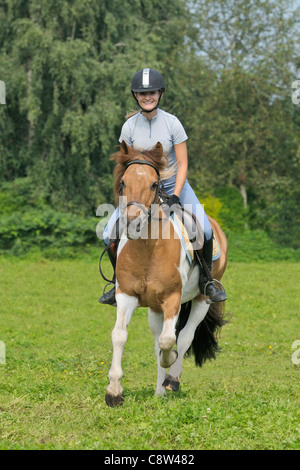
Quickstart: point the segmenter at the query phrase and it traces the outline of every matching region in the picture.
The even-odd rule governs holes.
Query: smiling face
[[[160,97],[161,92],[158,90],[154,91],[150,91],[140,92],[134,93],[139,105],[142,109],[149,112],[153,111],[151,110],[156,111],[156,109],[154,109],[158,104]]]

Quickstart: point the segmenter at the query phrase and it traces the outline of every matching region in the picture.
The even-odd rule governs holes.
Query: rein
[[[125,209],[131,205],[135,205],[139,207],[148,218],[148,223],[153,217],[153,206],[158,196],[161,197],[163,196],[163,184],[160,178],[160,174],[158,168],[152,163],[145,160],[141,160],[137,159],[138,160],[133,160],[129,162],[126,166],[123,175],[128,168],[128,167],[134,164],[138,164],[147,165],[155,169],[158,177],[158,181],[154,198],[149,210],[148,212],[144,205],[137,201],[131,201],[126,205]],[[101,266],[102,259],[105,253],[110,250],[111,243],[109,243],[104,249],[101,255],[99,261],[99,270],[102,277],[107,283],[104,289],[104,292],[107,286],[115,283],[114,279],[111,280],[106,277],[103,272]],[[123,186],[121,182],[119,192],[120,196],[122,196]],[[162,218],[158,218],[158,220],[162,220]]]

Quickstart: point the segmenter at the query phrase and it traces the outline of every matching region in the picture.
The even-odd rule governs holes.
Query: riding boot
[[[115,293],[115,284],[112,289],[105,293],[100,297],[99,302],[103,304],[115,305],[116,304]],[[111,244],[111,245],[107,250],[107,254],[108,252],[109,259],[114,270],[113,282],[115,282],[115,278],[116,260],[117,247],[118,243],[116,242]]]
[[[212,268],[213,239],[213,235],[209,240],[205,240],[204,242],[202,254],[198,253],[202,262],[202,269],[200,269],[200,283],[199,285],[201,294],[205,294],[209,297],[212,302],[221,302],[227,300],[226,292],[218,288],[214,282],[211,274]]]

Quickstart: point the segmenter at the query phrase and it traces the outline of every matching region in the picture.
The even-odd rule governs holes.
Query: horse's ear
[[[163,155],[163,147],[161,143],[159,142],[157,142],[155,146],[152,148],[152,152],[157,158],[161,158]]]
[[[126,143],[124,140],[121,143],[121,144],[120,148],[123,155],[128,155],[129,153],[129,148],[130,148]]]

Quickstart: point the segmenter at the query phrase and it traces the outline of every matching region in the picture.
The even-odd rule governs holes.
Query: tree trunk
[[[32,63],[28,62],[27,75],[27,98],[29,106],[27,107],[30,108],[32,91],[32,71],[31,64]],[[28,110],[27,115],[28,123],[29,121],[28,140],[28,146],[31,147],[35,134],[35,127],[31,117],[29,109]]]
[[[243,199],[243,205],[246,212],[248,206],[247,201],[247,192],[246,187],[244,183],[240,183],[239,189]],[[248,229],[248,223],[246,220],[245,225],[245,229]]]

